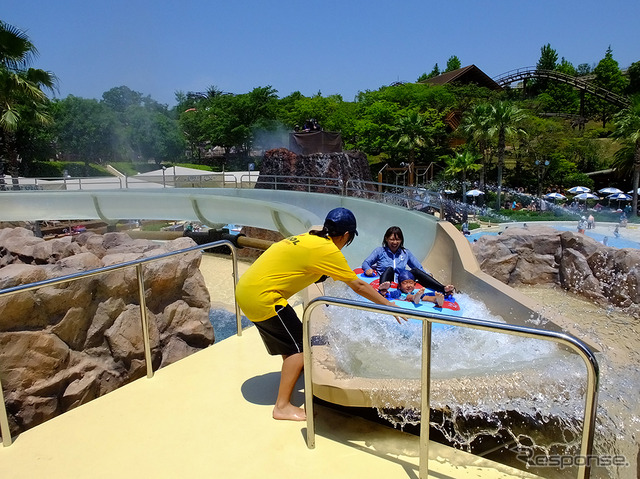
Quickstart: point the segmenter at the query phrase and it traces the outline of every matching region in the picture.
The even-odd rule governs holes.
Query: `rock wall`
[[[18,433],[72,408],[96,398],[146,374],[140,314],[136,267],[125,269],[60,285],[44,287],[33,291],[0,296],[0,372],[12,433]],[[124,233],[109,233],[102,235],[87,233],[45,241],[24,228],[0,229],[0,290],[182,249],[196,244],[189,238],[180,238],[162,245],[146,240],[133,240]],[[143,269],[154,370],[176,361],[215,342],[214,331],[209,319],[210,297],[199,267],[202,252],[195,251],[145,265]]]
[[[284,148],[266,151],[260,169],[260,176],[256,184],[256,188],[273,188],[273,179],[267,176],[306,177],[324,179],[329,178],[338,180],[337,182],[311,181],[310,187],[305,183],[300,186],[301,180],[291,179],[278,179],[278,189],[287,189],[336,194],[341,192],[341,188],[346,185],[348,181],[352,179],[351,187],[364,191],[373,191],[373,186],[361,184],[362,181],[371,182],[372,180],[368,162],[365,154],[358,151],[348,151],[337,153],[319,153],[308,155],[299,155]],[[286,186],[287,182],[292,184]]]
[[[482,270],[493,277],[508,285],[545,284],[554,283],[569,291],[582,295],[601,304],[612,304],[626,309],[635,316],[640,317],[640,251],[635,249],[619,249],[605,246],[584,234],[558,231],[552,228],[541,226],[530,226],[526,228],[509,227],[499,236],[483,236],[471,245]]]

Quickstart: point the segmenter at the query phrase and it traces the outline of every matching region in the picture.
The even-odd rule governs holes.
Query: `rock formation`
[[[146,374],[141,324],[136,267],[125,269],[27,292],[0,296],[0,373],[12,430],[14,434],[38,424],[54,416],[109,392]],[[0,290],[160,254],[196,245],[190,238],[180,238],[162,245],[146,240],[133,240],[124,233],[109,233],[102,235],[87,233],[45,241],[24,228],[0,229]],[[150,338],[154,370],[176,361],[215,342],[213,328],[209,321],[210,297],[199,269],[201,252],[195,251],[143,265]]]
[[[569,291],[582,295],[601,304],[610,304],[627,309],[636,316],[640,314],[640,251],[635,249],[619,249],[608,247],[585,235],[567,231],[563,232],[548,227],[531,225],[527,228],[508,227],[498,236],[483,236],[471,245],[482,270],[493,277],[508,285],[545,284],[554,283]]]
[[[338,194],[346,187],[348,181],[350,187],[360,191],[374,190],[371,185],[362,183],[372,181],[368,162],[365,154],[358,151],[347,151],[336,153],[317,153],[304,156],[283,148],[266,151],[260,167],[260,176],[255,187],[267,189],[274,188],[274,176],[286,176],[291,178],[278,178],[278,189],[285,189],[325,193]],[[326,182],[327,178],[337,180],[332,182]],[[349,195],[354,196],[353,189]],[[310,177],[314,180],[306,180]]]

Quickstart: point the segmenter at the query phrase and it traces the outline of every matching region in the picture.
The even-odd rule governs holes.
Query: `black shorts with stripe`
[[[275,307],[275,315],[263,321],[254,322],[270,355],[290,355],[303,352],[303,340],[302,323],[293,308],[289,305],[283,307],[279,305]]]

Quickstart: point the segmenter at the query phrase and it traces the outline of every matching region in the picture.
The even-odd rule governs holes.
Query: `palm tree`
[[[468,172],[475,171],[482,169],[483,165],[475,163],[481,156],[469,150],[465,150],[461,153],[457,151],[453,157],[449,157],[446,161],[447,167],[445,170],[445,174],[449,176],[455,176],[460,172],[462,176],[462,188],[463,202],[466,203],[466,177]]]
[[[500,101],[491,106],[489,113],[489,118],[487,123],[489,138],[497,138],[498,168],[498,176],[497,180],[498,186],[496,208],[499,210],[501,206],[501,192],[506,143],[507,138],[515,136],[519,134],[526,134],[526,132],[518,126],[526,117],[526,113],[509,102]]]
[[[476,105],[464,115],[460,129],[466,135],[469,142],[475,144],[477,149],[482,155],[482,169],[480,175],[480,189],[484,191],[486,166],[489,158],[488,153],[489,139],[488,128],[489,114],[492,106],[486,103]]]
[[[409,162],[413,164],[415,157],[415,149],[424,147],[427,143],[428,139],[427,134],[427,126],[423,118],[418,112],[412,111],[406,116],[399,118],[394,131],[394,135],[397,139],[396,147],[403,146],[409,150]]]
[[[640,95],[636,95],[632,99],[631,105],[616,115],[615,120],[615,124],[614,137],[628,141],[630,144],[630,150],[634,153],[626,157],[633,160],[624,164],[626,162],[621,161],[624,157],[621,155],[616,158],[621,164],[617,165],[622,168],[631,166],[633,177],[633,190],[632,213],[635,217],[638,212],[638,191],[640,180]]]
[[[45,108],[49,101],[42,88],[54,91],[56,80],[52,73],[39,69],[30,68],[29,65],[38,52],[25,33],[19,29],[0,21],[0,182],[4,182],[4,160],[8,162],[10,174],[17,178],[19,165],[18,160],[19,156],[15,144],[15,134],[22,121],[29,119],[38,124],[46,124],[50,122],[50,117]]]

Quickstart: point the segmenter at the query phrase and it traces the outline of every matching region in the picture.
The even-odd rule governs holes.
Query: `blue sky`
[[[415,81],[420,74],[431,71],[436,62],[443,70],[449,57],[456,54],[463,66],[474,64],[492,77],[513,69],[537,64],[541,47],[547,43],[576,66],[582,63],[597,64],[610,45],[622,69],[640,59],[640,1],[636,0],[552,0],[465,0],[433,2],[425,0],[388,1],[355,0],[303,2],[299,1],[113,0],[2,0],[0,20],[25,30],[41,54],[33,66],[53,72],[59,78],[59,97],[74,96],[100,99],[104,91],[123,85],[173,107],[176,91],[205,91],[211,86],[233,93],[245,93],[256,87],[271,85],[281,98],[297,90],[306,96],[339,94],[351,102],[358,91],[375,90],[396,81]]]

